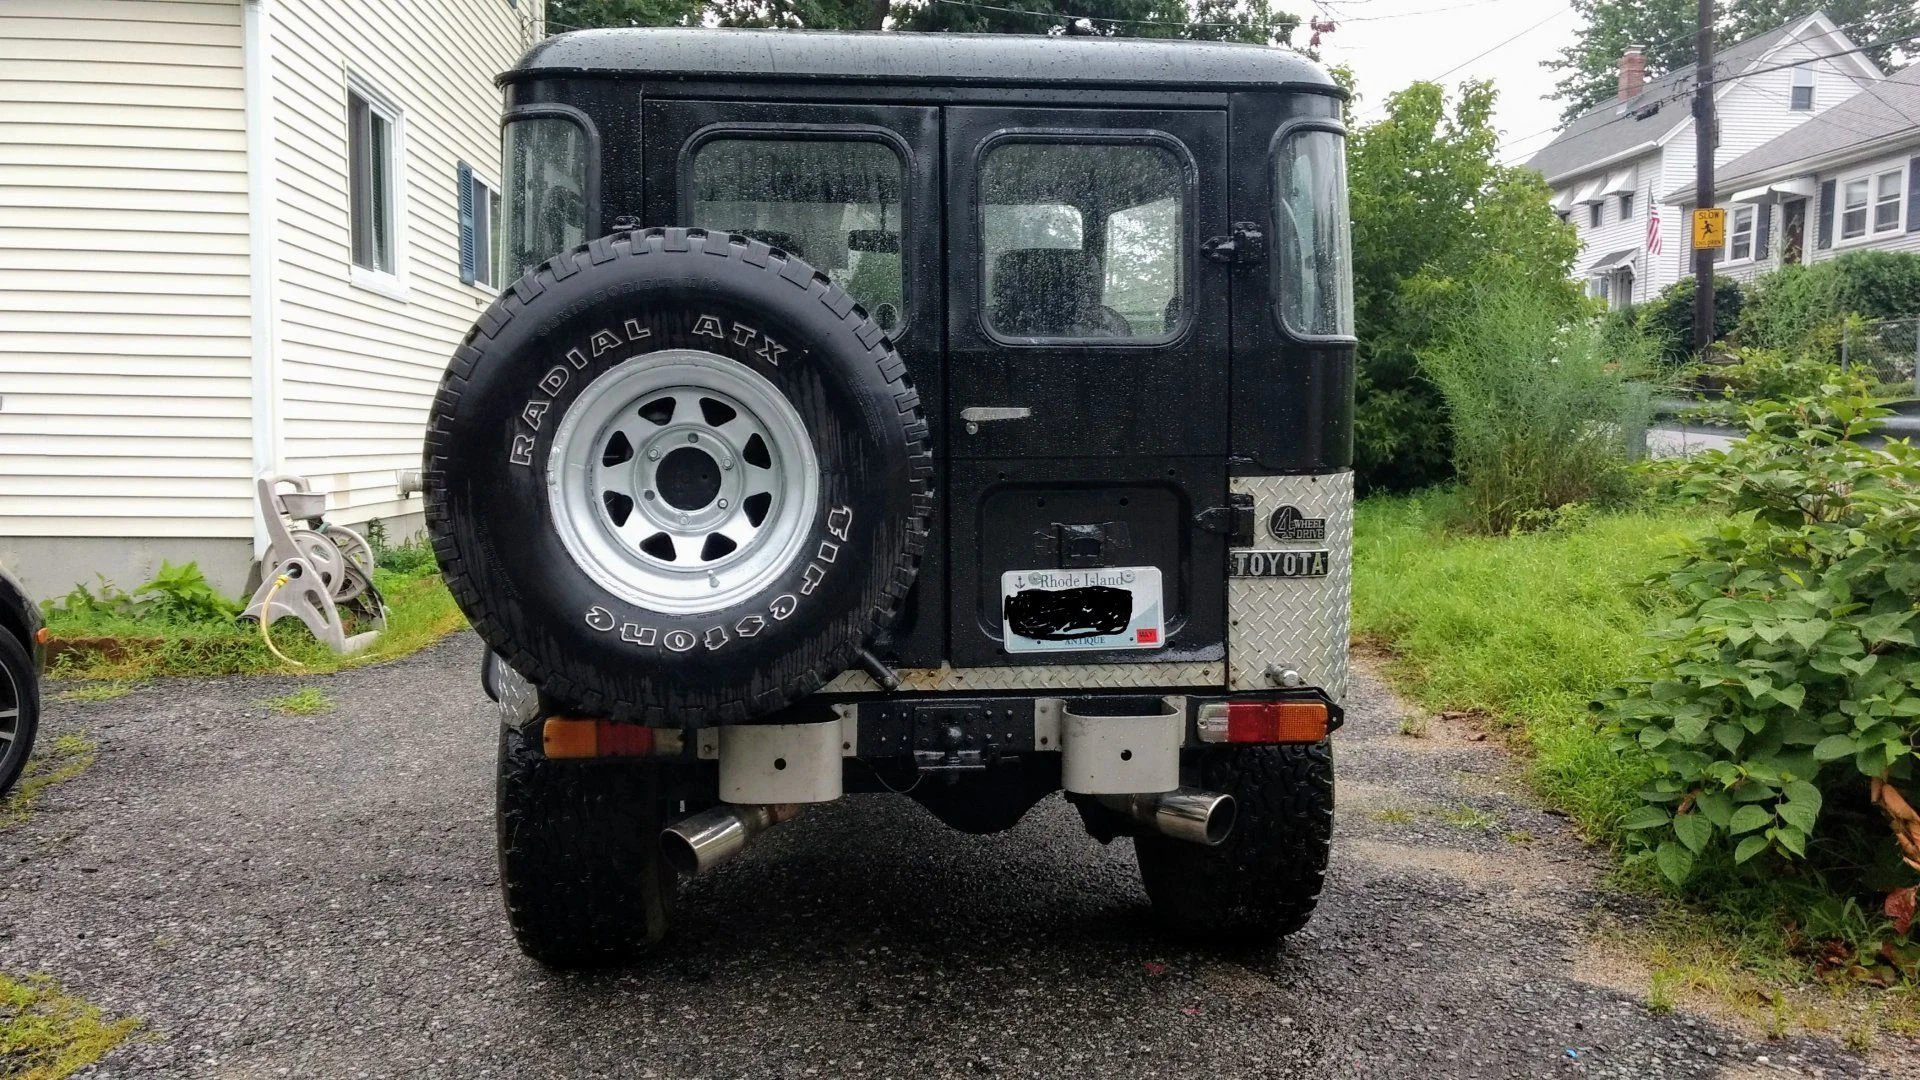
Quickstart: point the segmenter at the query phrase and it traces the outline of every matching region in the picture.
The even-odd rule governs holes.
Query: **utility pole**
[[[1697,0],[1697,53],[1696,88],[1693,106],[1696,142],[1696,212],[1713,208],[1715,203],[1714,159],[1716,126],[1713,91],[1714,9],[1713,0]],[[1714,257],[1718,249],[1700,246],[1696,227],[1696,243],[1693,253],[1696,284],[1694,301],[1693,344],[1695,353],[1704,351],[1713,339],[1715,299],[1714,286]]]

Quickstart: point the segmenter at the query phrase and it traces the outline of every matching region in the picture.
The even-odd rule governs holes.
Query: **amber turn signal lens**
[[[1201,707],[1198,728],[1201,741],[1243,744],[1312,743],[1326,739],[1329,725],[1329,710],[1324,702],[1308,700],[1244,701],[1206,704]]]
[[[598,756],[597,720],[554,717],[546,720],[543,726],[543,749],[547,758],[589,758]]]
[[[43,626],[35,633],[35,640],[37,644],[46,645],[51,637],[49,629]]]

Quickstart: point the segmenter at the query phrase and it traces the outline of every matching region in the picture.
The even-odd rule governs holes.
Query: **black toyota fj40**
[[[433,406],[424,459],[429,528],[449,585],[490,650],[483,679],[502,710],[497,818],[506,906],[524,951],[553,965],[617,962],[644,954],[667,930],[678,875],[715,866],[763,829],[844,792],[903,791],[956,829],[1000,831],[1059,789],[1101,841],[1131,834],[1153,909],[1174,929],[1218,937],[1275,938],[1305,924],[1326,870],[1334,798],[1329,742],[1346,686],[1354,348],[1340,90],[1315,65],[1275,48],[1133,39],[638,29],[565,34],[543,42],[506,76],[500,229],[510,284],[459,346]]]

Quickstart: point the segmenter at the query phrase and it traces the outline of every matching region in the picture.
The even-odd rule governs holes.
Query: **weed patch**
[[[62,691],[59,695],[59,700],[80,703],[96,703],[115,700],[131,693],[135,687],[125,682],[117,681],[98,681],[85,683]]]
[[[0,800],[0,831],[26,822],[38,797],[48,788],[74,778],[94,763],[99,744],[81,733],[67,733],[58,737],[49,745],[43,741],[28,760],[13,790]],[[10,1075],[0,1071],[0,1076]]]
[[[28,1080],[61,1080],[99,1061],[106,1053],[122,1042],[139,1027],[139,1021],[131,1018],[108,1019],[98,1007],[63,991],[56,982],[46,975],[29,975],[19,980],[0,973],[0,1076]]]
[[[316,688],[306,687],[287,694],[256,701],[255,706],[288,715],[312,715],[329,711],[333,708],[332,698]]]
[[[131,681],[160,677],[282,673],[291,670],[268,651],[257,627],[226,620],[160,622],[95,608],[66,606],[48,611],[52,676],[59,678]],[[339,656],[313,638],[297,620],[283,619],[270,628],[274,644],[299,664],[300,674],[321,674],[378,663],[408,655],[467,625],[442,580],[428,568],[414,576],[376,568],[376,582],[389,603],[388,629],[368,648],[347,656]]]

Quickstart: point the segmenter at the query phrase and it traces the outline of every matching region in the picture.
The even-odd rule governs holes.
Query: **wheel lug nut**
[[[729,503],[727,499],[721,498],[723,499],[718,500],[718,507],[723,510],[728,509]]]
[[[651,501],[655,499],[655,492],[651,489],[643,491],[643,498],[648,501]]]
[[[690,443],[697,442],[699,437],[697,432],[689,432],[686,440]]]
[[[661,454],[658,448],[654,448],[649,450],[647,455],[649,460],[659,460]]]

